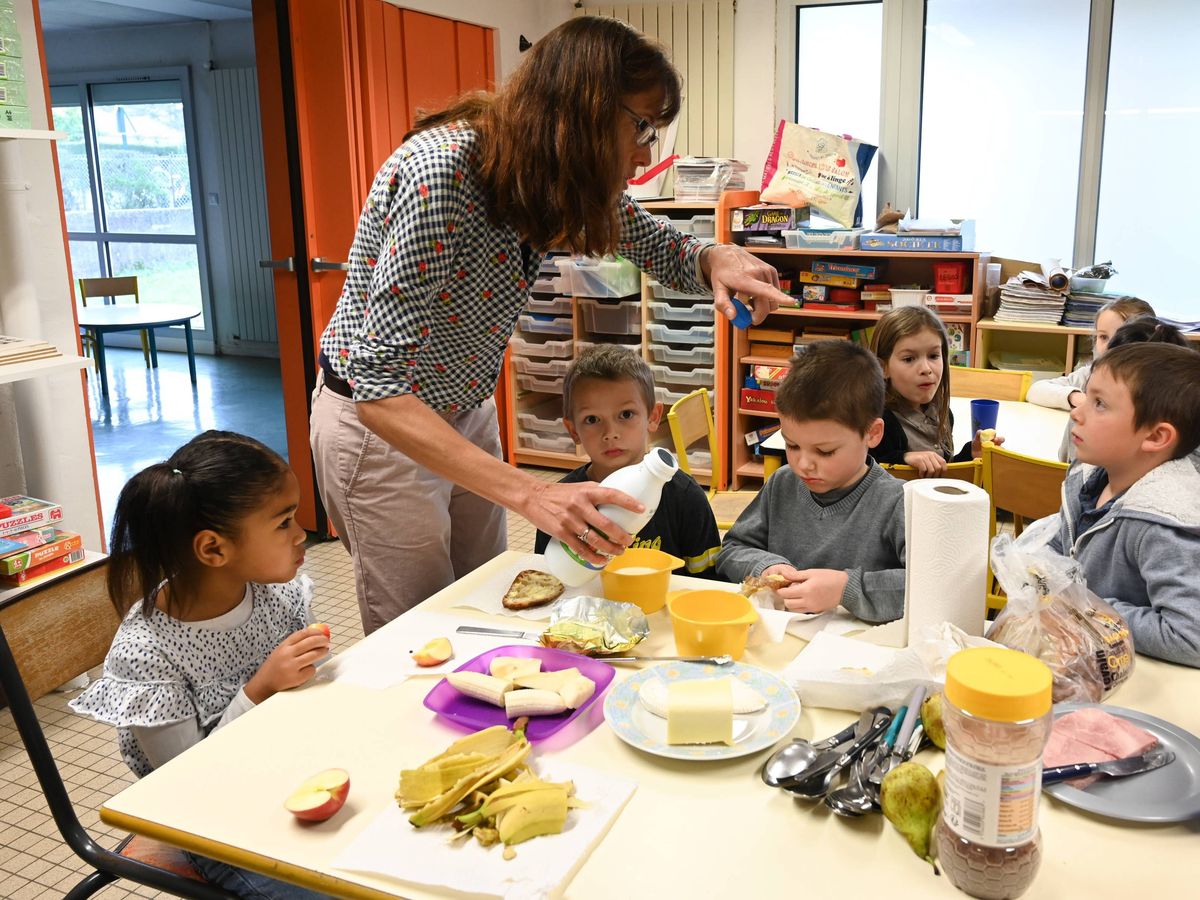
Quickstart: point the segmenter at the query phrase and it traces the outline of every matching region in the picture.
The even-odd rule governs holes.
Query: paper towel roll
[[[906,586],[905,597],[908,643],[923,626],[950,622],[972,636],[982,636],[986,614],[986,595],[989,501],[986,491],[965,481],[946,479],[921,479],[905,483]]]

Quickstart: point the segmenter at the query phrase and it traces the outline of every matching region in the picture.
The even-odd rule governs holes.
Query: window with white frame
[[[781,50],[795,51],[781,75],[778,111],[801,123],[854,134],[880,146],[883,157],[872,167],[879,178],[879,196],[865,198],[864,221],[886,200],[925,216],[973,217],[977,223],[977,247],[997,255],[1039,261],[1053,256],[1076,268],[1111,259],[1119,272],[1108,289],[1143,296],[1161,313],[1175,319],[1200,320],[1200,289],[1179,272],[1200,238],[1200,227],[1189,213],[1200,199],[1200,187],[1187,165],[1200,136],[1200,86],[1190,64],[1200,42],[1200,4],[1190,0],[916,0],[780,0]],[[877,116],[877,141],[863,120]]]

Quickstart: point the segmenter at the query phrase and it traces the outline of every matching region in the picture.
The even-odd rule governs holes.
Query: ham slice
[[[1044,766],[1048,768],[1084,762],[1098,762],[1138,755],[1158,744],[1157,738],[1124,719],[1095,708],[1085,708],[1057,718],[1043,755]],[[1083,790],[1102,776],[1092,775],[1066,782]]]

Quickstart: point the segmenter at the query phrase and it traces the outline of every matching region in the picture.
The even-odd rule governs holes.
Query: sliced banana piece
[[[668,683],[660,678],[650,678],[643,683],[639,691],[639,699],[648,711],[655,715],[665,719],[668,714]],[[766,701],[759,693],[749,686],[736,679],[730,679],[732,684],[733,710],[734,714],[750,714],[758,712],[766,707]]]

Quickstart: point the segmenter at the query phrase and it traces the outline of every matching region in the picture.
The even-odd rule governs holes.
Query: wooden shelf
[[[739,466],[736,471],[737,476],[750,477],[762,479],[765,473],[764,464],[758,461],[750,461]]]
[[[66,568],[44,575],[18,586],[0,589],[0,608],[21,596],[60,579],[74,575],[93,566],[107,558],[107,554],[89,550],[85,550],[85,555],[83,560]]]
[[[739,415],[779,419],[779,413],[765,410],[750,410],[739,407],[738,406],[737,411]]]
[[[570,463],[574,467],[588,462],[588,458],[580,455],[518,447],[515,451],[515,458],[518,464],[539,466],[543,464],[549,464],[553,467],[559,468],[564,463]]]
[[[918,259],[977,259],[982,255],[977,251],[943,251],[939,252],[925,251],[873,250],[804,248],[781,248],[754,246],[747,246],[743,248],[755,255],[829,256]]]
[[[0,384],[9,383],[38,377],[59,372],[84,369],[92,366],[92,360],[84,357],[70,356],[60,356],[7,365],[0,365]]]
[[[18,139],[35,140],[56,140],[65,136],[64,133],[52,130],[32,129],[0,128],[0,140],[14,140]]]
[[[788,366],[790,362],[790,357],[786,358],[782,358],[763,356],[747,355],[741,357],[739,362],[746,365]]]

